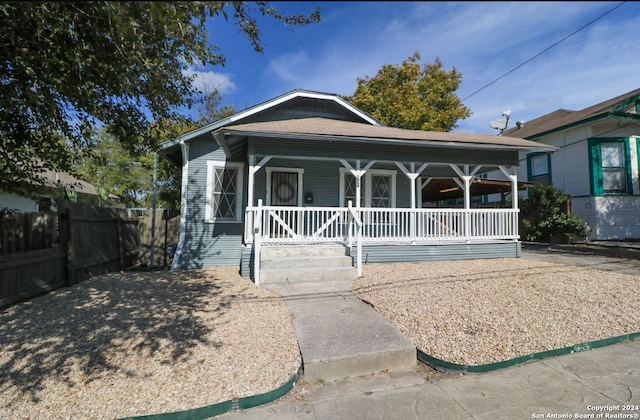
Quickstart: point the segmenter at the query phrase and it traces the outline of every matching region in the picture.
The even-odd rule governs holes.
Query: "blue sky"
[[[343,2],[273,2],[274,6],[284,12],[309,13],[320,5],[322,20],[317,24],[288,28],[269,18],[259,18],[265,53],[256,53],[235,25],[218,17],[208,23],[211,43],[217,44],[226,57],[226,65],[196,70],[198,86],[216,86],[222,95],[223,103],[241,110],[297,88],[346,95],[354,94],[358,78],[373,77],[384,64],[400,64],[417,50],[422,56],[421,64],[432,63],[439,56],[447,72],[455,67],[463,76],[461,85],[456,93],[474,115],[458,122],[457,132],[497,134],[488,124],[507,110],[511,111],[511,128],[517,120],[527,121],[560,108],[578,110],[640,87],[640,2]],[[549,48],[621,3],[620,7],[578,32],[480,92],[475,92]]]

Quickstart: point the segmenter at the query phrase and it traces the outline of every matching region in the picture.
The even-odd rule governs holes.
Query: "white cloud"
[[[193,86],[201,92],[207,93],[217,89],[222,96],[231,92],[237,88],[230,75],[211,71],[196,70],[190,66],[187,70],[183,70],[183,74],[190,77],[194,75]]]

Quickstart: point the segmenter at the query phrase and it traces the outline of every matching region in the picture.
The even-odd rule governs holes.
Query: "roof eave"
[[[231,129],[222,129],[214,133],[214,137],[220,146],[224,148],[226,144],[225,155],[230,156],[228,153],[228,144],[225,138],[229,136],[250,137],[259,137],[298,140],[311,140],[337,142],[370,143],[394,144],[411,146],[448,148],[446,147],[465,148],[475,150],[493,150],[534,152],[543,151],[554,151],[558,149],[553,146],[541,144],[538,146],[530,146],[504,145],[480,143],[472,143],[449,141],[396,139],[353,136],[322,135],[314,134],[288,133],[276,132],[250,131],[235,130]]]

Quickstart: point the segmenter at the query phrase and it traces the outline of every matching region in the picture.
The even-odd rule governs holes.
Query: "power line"
[[[545,49],[519,65],[496,79],[482,87],[466,97],[461,100],[464,101],[497,82],[532,61],[536,58],[558,45],[566,40],[594,23],[623,5],[627,2],[625,0],[619,4],[578,29]]]

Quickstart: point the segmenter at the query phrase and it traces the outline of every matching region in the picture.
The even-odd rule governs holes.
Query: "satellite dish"
[[[500,117],[493,120],[489,124],[491,128],[502,130],[506,129],[508,122],[508,118],[506,117]]]

